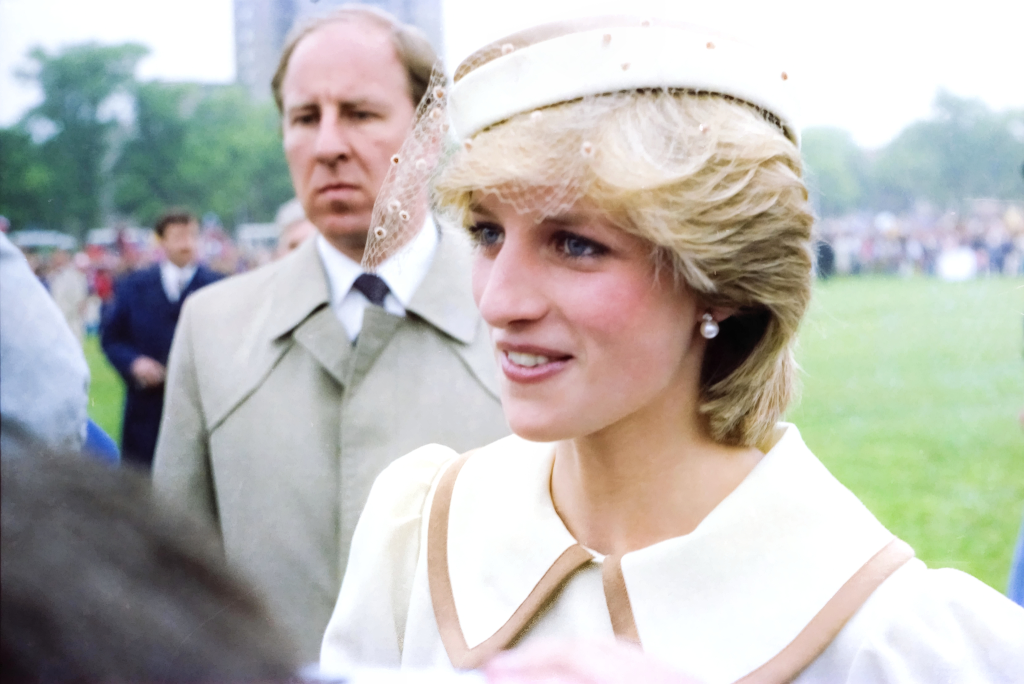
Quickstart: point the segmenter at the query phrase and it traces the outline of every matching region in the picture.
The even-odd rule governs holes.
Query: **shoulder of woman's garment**
[[[1024,675],[1024,609],[973,576],[954,569],[930,569],[916,558],[894,573],[869,598],[822,655],[803,675],[812,675],[816,670],[847,673],[846,681],[907,681],[958,681],[1014,681]],[[818,681],[811,677],[805,681]]]

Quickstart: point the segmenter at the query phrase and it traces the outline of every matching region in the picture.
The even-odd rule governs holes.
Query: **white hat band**
[[[646,88],[675,88],[724,94],[747,102],[776,117],[785,134],[796,144],[799,140],[794,118],[794,97],[792,80],[765,53],[750,46],[689,28],[661,25],[641,26],[612,26],[561,35],[516,49],[507,44],[501,55],[464,74],[451,88],[449,112],[457,137],[468,138],[488,127],[523,112],[592,95]]]

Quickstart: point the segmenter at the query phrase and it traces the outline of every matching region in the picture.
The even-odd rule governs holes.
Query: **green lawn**
[[[1024,407],[1024,366],[1022,330],[1024,307],[1024,280],[998,279],[955,284],[923,279],[862,278],[821,282],[802,334],[798,355],[804,387],[802,399],[787,417],[799,426],[807,443],[841,481],[853,490],[892,531],[912,545],[928,565],[954,567],[970,573],[1004,592],[1014,543],[1024,509],[1024,433],[1016,417]]]
[[[120,444],[121,428],[123,412],[124,383],[103,354],[97,337],[89,336],[85,342],[85,355],[90,368],[91,376],[89,399],[89,417]]]
[[[1024,280],[991,280],[954,284],[922,279],[858,278],[820,283],[802,334],[798,358],[803,370],[803,397],[787,418],[797,424],[814,453],[899,536],[910,543],[929,565],[961,568],[1003,592],[1014,542],[1024,511],[1024,434],[1016,418],[1024,406],[1024,341],[1022,335]],[[106,363],[94,338],[86,346],[93,375],[89,415],[115,438],[119,438],[123,390],[121,381]]]

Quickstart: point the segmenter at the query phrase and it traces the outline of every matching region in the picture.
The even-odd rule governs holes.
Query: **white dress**
[[[973,577],[955,570],[930,570],[872,516],[810,453],[794,425],[778,424],[771,449],[746,479],[690,533],[613,559],[581,549],[554,511],[549,488],[554,446],[509,437],[476,451],[466,461],[440,445],[426,446],[396,461],[377,480],[354,536],[348,569],[322,646],[321,667],[326,673],[356,666],[443,668],[474,666],[499,646],[549,637],[631,638],[651,655],[708,684],[763,681],[830,682],[1024,682],[1024,610]]]

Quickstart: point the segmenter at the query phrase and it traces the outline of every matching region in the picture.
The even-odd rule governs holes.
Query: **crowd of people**
[[[968,203],[965,212],[939,212],[924,204],[913,212],[897,215],[888,212],[855,214],[839,218],[827,218],[819,221],[817,228],[820,239],[819,254],[825,254],[824,265],[819,258],[819,271],[826,275],[886,274],[903,276],[924,275],[950,280],[967,280],[977,277],[1018,277],[1024,274],[1024,203],[994,200],[976,200]]]
[[[56,247],[29,247],[23,249],[32,271],[52,294],[79,340],[85,335],[98,333],[103,305],[113,300],[115,282],[133,272],[147,269],[160,262],[165,256],[162,243],[154,230],[123,226],[109,230],[114,238],[106,242],[91,242],[79,250]],[[306,219],[297,198],[281,206],[274,222],[274,240],[236,240],[217,222],[200,223],[197,246],[197,259],[214,271],[224,276],[238,274],[264,265],[286,254],[311,235],[314,228]]]
[[[0,236],[0,374],[3,453],[3,673],[13,681],[278,681],[305,664],[305,676],[359,681],[372,668],[431,673],[432,681],[601,683],[1014,681],[1024,673],[1024,609],[968,574],[928,568],[825,469],[782,416],[794,391],[793,347],[814,280],[814,217],[804,185],[788,73],[770,57],[691,26],[618,16],[541,25],[482,46],[446,80],[425,35],[373,7],[353,5],[308,20],[291,30],[271,84],[297,203],[282,207],[279,258],[248,269],[227,241],[187,212],[170,209],[155,225],[152,245],[117,244],[119,262],[56,253],[46,266],[50,290],[105,291],[99,325],[103,349],[127,385],[122,472],[84,464],[87,368],[66,316],[4,236]],[[93,272],[72,284],[63,271],[76,261]],[[1009,208],[1000,218],[1020,234]]]

